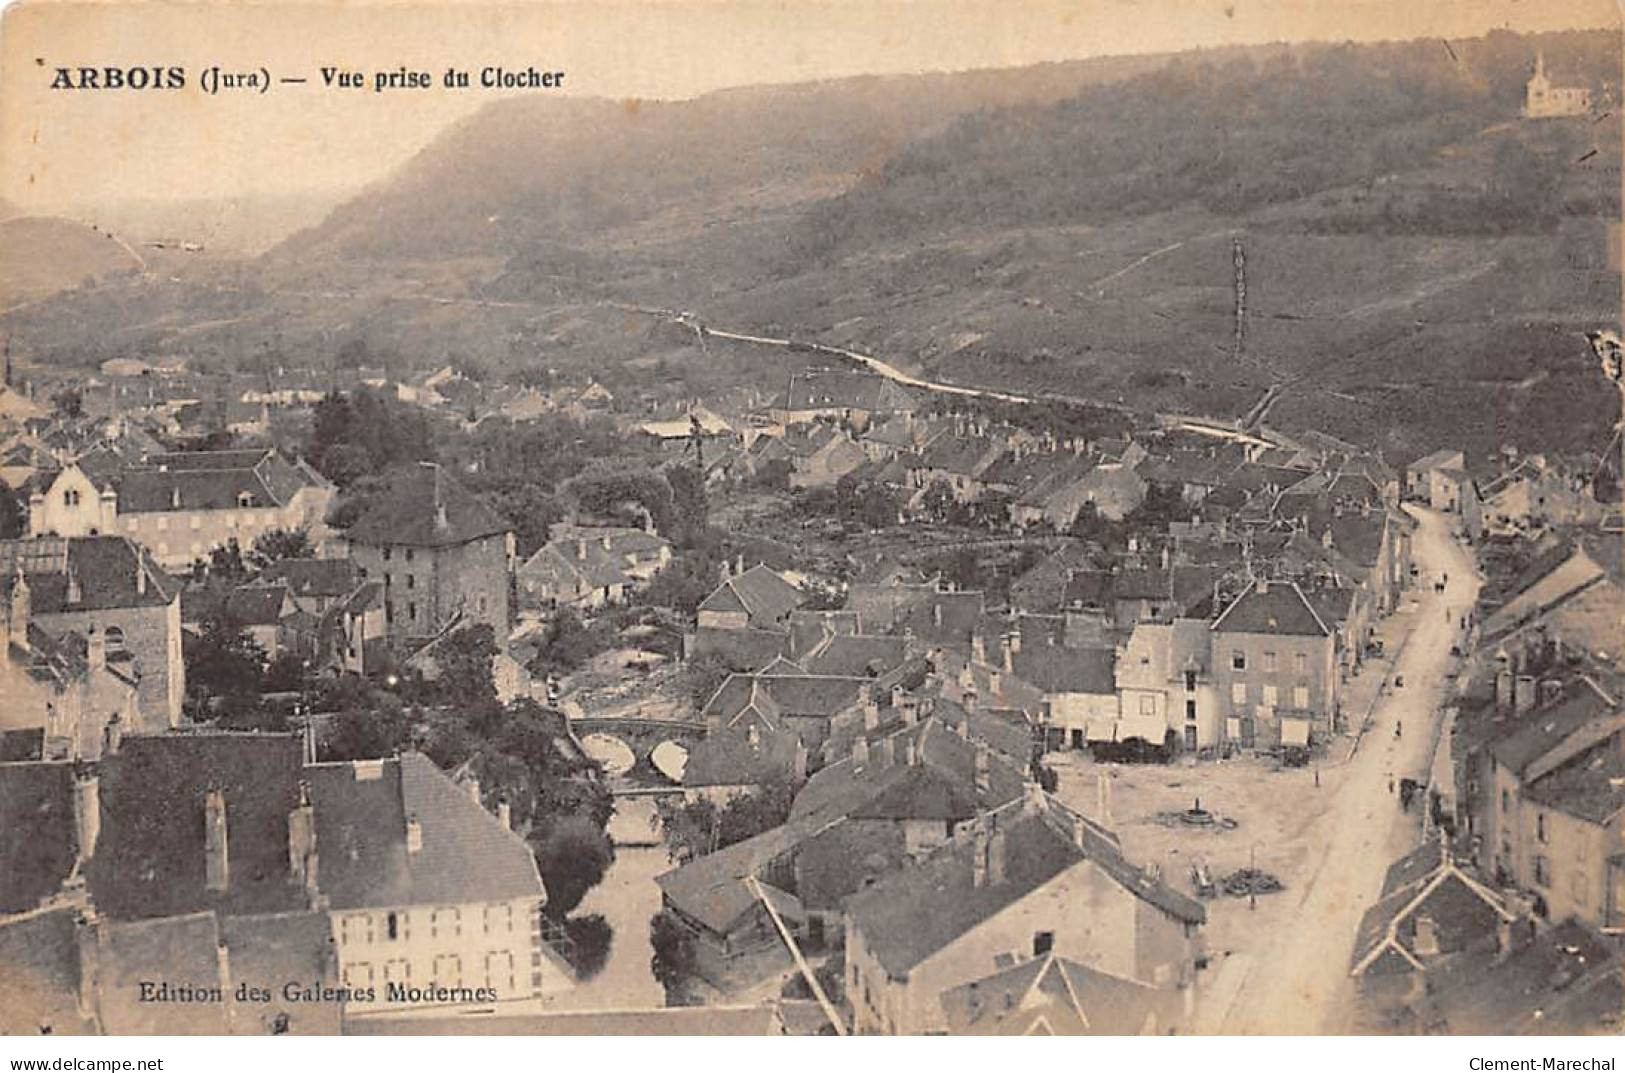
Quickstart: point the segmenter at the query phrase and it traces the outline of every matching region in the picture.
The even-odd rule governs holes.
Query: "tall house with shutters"
[[[1223,718],[1223,740],[1248,748],[1309,745],[1333,732],[1337,716],[1339,674],[1336,662],[1334,633],[1294,582],[1261,580],[1238,596],[1211,625],[1211,674]]]
[[[536,1012],[550,995],[573,986],[572,971],[542,936],[541,910],[547,898],[534,858],[525,841],[473,797],[419,753],[396,758],[308,765],[304,768],[313,814],[314,844],[320,855],[319,885],[326,900],[348,1017],[417,1013]]]
[[[346,534],[351,556],[367,579],[382,583],[386,634],[393,641],[409,642],[435,637],[454,622],[490,624],[499,647],[506,643],[510,616],[509,580],[515,542],[509,524],[435,464],[423,463],[396,479],[388,491],[363,514]]]

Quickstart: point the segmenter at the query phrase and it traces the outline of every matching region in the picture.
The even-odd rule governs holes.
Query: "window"
[[[413,562],[414,558],[414,549],[408,547],[404,552],[404,557],[406,562],[409,563]]]
[[[1054,944],[1054,931],[1039,931],[1034,933],[1032,947],[1034,957],[1040,957],[1051,952]]]
[[[388,562],[391,558],[391,547],[386,546],[382,549],[381,556],[383,561]]]
[[[1233,669],[1238,671],[1246,669],[1246,654],[1241,650],[1233,650],[1231,656],[1231,664]]]
[[[166,531],[168,524],[168,517],[160,516],[157,520],[157,529],[160,531]]]
[[[1534,880],[1536,884],[1542,887],[1550,887],[1550,881],[1549,866],[1545,855],[1538,855],[1533,858]]]
[[[1185,690],[1188,692],[1194,692],[1196,688],[1197,672],[1188,669],[1184,674]]]
[[[1155,697],[1150,694],[1142,694],[1140,697],[1140,703],[1139,707],[1141,715],[1156,715],[1156,710]]]
[[[1309,687],[1302,685],[1294,687],[1293,696],[1294,707],[1300,709],[1308,709],[1310,702]]]
[[[461,961],[459,955],[437,955],[434,962],[434,984],[444,987],[456,987],[461,986]]]
[[[384,979],[386,983],[393,983],[403,985],[410,981],[410,968],[407,959],[397,958],[386,961],[384,968]]]
[[[1262,702],[1265,706],[1273,708],[1278,706],[1278,691],[1276,686],[1272,684],[1265,684],[1262,689]]]
[[[392,941],[399,938],[399,925],[398,914],[394,912],[387,913],[386,924],[386,930],[387,938]]]
[[[239,508],[248,509],[255,506],[255,498],[253,493],[244,491],[239,493],[237,497],[237,505]]]
[[[496,990],[500,996],[511,996],[515,989],[514,968],[513,955],[509,952],[494,952],[486,954],[485,965],[485,982],[487,986]]]
[[[406,587],[409,589],[415,589],[415,575],[407,574],[405,579],[406,581]]]
[[[1236,705],[1242,705],[1246,703],[1247,699],[1247,691],[1246,684],[1242,682],[1235,682],[1232,686],[1232,702]]]
[[[1546,815],[1542,812],[1537,812],[1536,817],[1536,839],[1543,844],[1547,842]]]
[[[116,651],[123,650],[126,645],[125,633],[119,626],[108,626],[105,631],[104,635],[107,651]]]
[[[1503,811],[1510,811],[1510,798],[1509,793],[1506,789],[1502,789],[1500,796],[1500,806]]]
[[[1296,672],[1301,675],[1307,673],[1308,665],[1308,661],[1307,654],[1302,652],[1294,654],[1294,664]]]
[[[408,616],[409,620],[415,623],[418,617],[417,606],[415,601],[408,603]]]
[[[1276,670],[1277,666],[1277,660],[1276,653],[1272,651],[1267,651],[1263,653],[1263,670],[1272,672]]]
[[[370,964],[365,962],[356,962],[345,967],[344,974],[344,983],[346,987],[357,990],[372,986],[373,980],[373,970]]]
[[[1197,705],[1196,700],[1186,700],[1185,713],[1185,717],[1188,722],[1195,722],[1197,719]]]
[[[395,617],[393,600],[385,600],[385,617],[386,621],[393,621]]]
[[[76,489],[69,489],[64,492],[63,499],[64,505],[68,507],[75,507],[79,505],[80,501],[80,491]]]

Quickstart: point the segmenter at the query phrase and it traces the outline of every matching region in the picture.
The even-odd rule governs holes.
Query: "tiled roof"
[[[204,987],[221,986],[218,955],[219,937],[215,915],[207,911],[128,923],[103,923],[97,964],[100,1028],[110,1035],[224,1035],[227,1030],[225,1003],[141,1002],[140,983],[154,979],[154,972],[162,972],[160,978]]]
[[[387,492],[375,500],[345,535],[350,542],[373,546],[447,547],[509,532],[512,527],[483,502],[447,474],[438,465],[423,463],[397,475]]]
[[[0,1035],[68,1035],[91,1034],[96,1027],[78,1011],[81,979],[76,907],[69,906],[0,920],[0,964],[6,968],[0,975]]]
[[[347,558],[287,558],[272,564],[260,575],[261,581],[285,581],[290,592],[299,597],[334,598],[344,596],[354,591],[360,580],[359,569],[353,561]]]
[[[1330,631],[1295,583],[1283,581],[1261,583],[1245,591],[1221,614],[1211,628],[1217,631],[1273,635],[1328,636]]]
[[[0,764],[0,914],[19,912],[33,907],[58,888],[71,871],[77,854],[77,829],[73,806],[73,770],[67,763],[23,762]]]
[[[1152,1031],[1163,1032],[1178,1024],[1182,1015],[1183,994],[1176,988],[1157,988],[1105,972],[1052,954],[1022,962],[943,992],[940,999],[950,1035],[1023,1035],[1039,1032],[1056,1035],[1137,1035]]]
[[[252,497],[254,507],[284,506],[305,486],[325,486],[325,480],[304,465],[292,463],[270,448],[254,451],[189,452],[151,456],[138,467],[124,470],[116,479],[120,514],[168,511],[231,510],[240,508],[244,496]]]
[[[87,536],[67,538],[42,538],[0,541],[0,576],[11,576],[21,562],[29,585],[32,608],[39,613],[169,605],[177,592],[172,582],[141,546],[122,536]]]
[[[282,620],[284,608],[288,600],[287,590],[281,585],[250,584],[234,589],[226,599],[225,615],[239,626],[275,626]]]
[[[399,758],[368,762],[316,764],[305,769],[316,816],[320,885],[335,909],[438,904],[451,905],[542,896],[543,890],[533,855],[522,839],[479,805],[421,754],[409,753]],[[422,849],[412,853],[407,846],[407,819],[415,818],[421,827]]]
[[[166,916],[213,908],[232,913],[277,912],[304,908],[303,891],[289,878],[288,817],[298,800],[301,748],[293,735],[208,732],[182,735],[126,737],[117,755],[102,761],[101,792],[104,822],[87,876],[97,905],[110,916],[128,918]],[[208,790],[222,791],[229,824],[227,890],[216,892],[206,889],[205,799]]]
[[[1489,745],[1495,759],[1514,773],[1519,773],[1560,745],[1567,738],[1592,721],[1616,709],[1617,705],[1588,677],[1580,676],[1566,683],[1563,696],[1553,704],[1528,712],[1505,734]]]
[[[1056,645],[1024,645],[1011,658],[1013,674],[1045,693],[1115,694],[1115,651],[1111,648],[1091,648],[1071,649]]]
[[[1187,922],[1198,923],[1206,918],[1202,906],[1145,875],[1125,862],[1115,844],[1088,827],[1082,848],[1049,812],[1054,806],[1047,800],[1035,810],[1010,805],[989,827],[990,838],[1001,832],[1005,840],[1004,880],[974,883],[975,840],[963,833],[918,863],[854,895],[848,902],[849,926],[860,930],[865,943],[892,976],[899,977],[976,926],[1024,898],[1055,877],[1088,859],[1136,896]]]
[[[822,819],[794,821],[688,862],[655,878],[664,898],[688,916],[716,933],[726,933],[732,925],[753,908],[757,900],[743,880],[760,874],[768,865],[792,852],[796,846],[827,826]]]
[[[803,594],[776,572],[760,563],[725,581],[698,606],[700,611],[746,612],[752,625],[763,627],[778,624],[805,601]]]

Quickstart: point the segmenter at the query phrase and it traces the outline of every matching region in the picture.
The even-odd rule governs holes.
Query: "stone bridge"
[[[571,730],[591,756],[605,763],[614,775],[622,775],[633,769],[664,774],[654,763],[652,757],[658,747],[666,743],[679,746],[686,752],[706,736],[707,727],[703,721],[667,719],[632,716],[570,716],[569,723]],[[614,758],[620,749],[625,749],[618,765]],[[612,770],[618,766],[625,766],[623,771]]]

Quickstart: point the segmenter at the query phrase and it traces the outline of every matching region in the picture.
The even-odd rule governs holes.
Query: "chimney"
[[[308,783],[301,780],[299,787],[299,802],[289,815],[288,846],[290,874],[309,891],[314,891],[315,885],[314,869],[316,850],[316,832],[313,807],[310,800]]]
[[[990,885],[1001,884],[1005,881],[1006,837],[1003,829],[994,831],[988,842],[987,880]]]
[[[422,847],[422,830],[421,825],[414,813],[408,816],[406,822],[406,843],[409,854],[421,853]]]
[[[895,761],[895,753],[893,741],[888,736],[877,743],[876,751],[878,767],[884,768],[892,766]]]
[[[978,631],[971,636],[971,655],[973,662],[986,664],[986,648],[984,636]]]
[[[866,689],[862,697],[861,704],[863,714],[864,728],[867,732],[874,730],[879,726],[879,708],[874,698]]]
[[[1439,947],[1437,927],[1434,918],[1429,915],[1418,915],[1415,922],[1414,954],[1424,957],[1435,956],[1440,952]]]
[[[940,629],[943,624],[943,613],[941,603],[933,603],[932,611],[932,615],[934,627]]]
[[[9,601],[7,620],[7,626],[11,642],[27,652],[29,646],[28,637],[28,628],[31,615],[31,597],[28,584],[19,566],[13,578]]]
[[[1517,675],[1514,685],[1514,706],[1517,713],[1521,714],[1530,710],[1535,706],[1537,698],[1535,685],[1536,681],[1533,675]]]
[[[170,504],[172,509],[178,510],[181,506],[181,493],[179,487],[177,486],[171,488]]]
[[[1008,636],[1010,651],[1014,654],[1019,654],[1021,649],[1022,639],[1021,631],[1018,626],[1011,628]]]
[[[972,837],[972,851],[973,885],[978,888],[985,887],[987,883],[988,847],[988,835],[982,824],[976,823]]]
[[[217,941],[217,963],[216,967],[219,987],[222,995],[231,995],[236,991],[231,982],[229,951],[224,939],[220,937]]]
[[[141,559],[141,553],[137,550],[136,557],[136,585],[137,593],[143,596],[146,594],[148,581],[144,562]]]
[[[1161,568],[1166,571],[1170,566],[1170,548],[1166,545],[1162,548],[1161,555]]]
[[[852,743],[851,756],[854,769],[860,769],[868,763],[868,743],[866,739],[860,736]]]
[[[579,561],[584,561],[587,557],[587,541],[583,538],[576,541],[576,556]]]
[[[1513,922],[1498,917],[1496,933],[1497,942],[1496,953],[1496,962],[1502,961],[1513,953],[1514,940],[1514,933]]]
[[[1328,550],[1332,548],[1334,543],[1332,530],[1329,526],[1323,533],[1321,539],[1321,543],[1323,548]]]
[[[512,830],[512,822],[511,805],[505,798],[498,801],[497,816],[503,827],[508,830]]]
[[[974,770],[975,788],[979,794],[986,794],[991,792],[990,754],[989,748],[978,741],[975,748]]]
[[[98,776],[93,771],[75,779],[73,802],[78,844],[78,859],[81,865],[87,862],[94,856],[98,840],[101,822]]]
[[[1004,670],[1008,673],[1013,673],[1013,657],[1019,642],[1013,642],[1010,635],[1005,636],[1003,646],[1003,654],[1002,665]]]
[[[1270,583],[1267,579],[1261,578],[1256,581],[1256,592],[1260,595],[1268,595]]]
[[[67,587],[66,600],[68,604],[75,605],[81,603],[83,599],[82,589],[76,572],[70,563],[67,573]]]
[[[471,775],[465,778],[465,787],[472,802],[477,805],[483,808],[483,800],[481,792],[481,784],[477,777]]]
[[[93,624],[87,627],[86,636],[86,660],[88,668],[92,671],[102,670],[106,665],[106,645],[105,634]]]
[[[918,722],[919,706],[917,699],[910,695],[903,695],[895,705],[900,714],[905,725],[913,725]]]
[[[906,737],[903,744],[903,763],[907,766],[916,766],[919,761],[919,752],[915,741],[913,737]]]
[[[1496,703],[1498,708],[1509,712],[1514,706],[1515,694],[1514,686],[1515,677],[1512,671],[1508,669],[1501,669],[1496,677]]]
[[[808,751],[805,745],[798,737],[795,742],[792,764],[793,773],[797,779],[803,779],[807,776],[809,757]]]
[[[208,790],[205,796],[205,844],[206,888],[211,891],[223,891],[229,888],[227,807],[223,792],[217,788]]]

